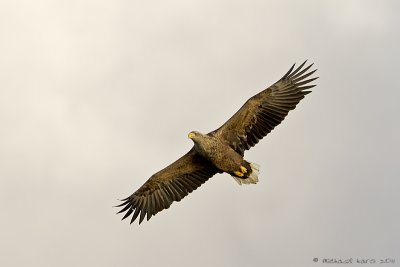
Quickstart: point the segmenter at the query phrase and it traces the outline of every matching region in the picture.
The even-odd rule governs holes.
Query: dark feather
[[[123,207],[118,213],[126,212],[122,219],[129,217],[133,213],[130,223],[134,222],[139,216],[139,225],[146,217],[148,221],[152,216],[165,209],[169,208],[173,201],[179,201],[206,181],[219,171],[207,161],[199,155],[192,149],[185,155],[164,169],[154,175],[134,193],[123,201],[118,207]]]
[[[249,149],[259,142],[265,136],[284,120],[290,110],[293,110],[303,97],[312,91],[306,91],[316,85],[308,85],[318,78],[305,79],[312,75],[317,70],[309,71],[313,63],[305,67],[306,61],[294,70],[295,64],[289,70],[280,80],[263,91],[250,98],[223,126],[208,134],[217,136],[227,141],[234,150],[243,155],[245,150]]]

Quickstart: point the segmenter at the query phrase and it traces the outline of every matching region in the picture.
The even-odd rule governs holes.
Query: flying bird
[[[285,118],[289,111],[294,109],[299,102],[311,91],[306,90],[316,86],[309,84],[319,77],[306,79],[317,70],[309,71],[313,63],[304,68],[306,61],[294,70],[295,63],[285,75],[274,84],[247,100],[243,106],[226,122],[219,128],[207,134],[203,134],[197,131],[189,132],[188,137],[195,143],[190,151],[167,167],[154,174],[135,192],[123,200],[122,204],[116,207],[123,207],[118,213],[125,213],[122,220],[128,217],[133,213],[130,224],[139,217],[139,225],[147,216],[147,221],[154,215],[163,210],[169,208],[174,201],[179,201],[201,185],[217,173],[228,173],[240,184],[254,184],[258,182],[259,166],[244,159],[244,152],[254,146],[277,126]]]

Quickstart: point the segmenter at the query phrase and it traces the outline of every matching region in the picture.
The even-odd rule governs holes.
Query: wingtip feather
[[[303,66],[304,66],[307,61],[307,60],[305,61],[291,73],[288,75],[287,79],[290,79],[297,74],[299,70],[301,70]]]
[[[290,73],[291,73],[294,68],[296,64],[297,63],[294,63],[284,76],[280,79],[283,80],[285,80]]]

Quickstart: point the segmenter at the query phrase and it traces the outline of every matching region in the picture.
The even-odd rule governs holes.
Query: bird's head
[[[194,144],[194,148],[197,149],[195,150],[201,154],[205,153],[205,147],[204,147],[207,142],[206,141],[208,138],[208,136],[196,131],[193,131],[188,134],[188,138],[192,140]]]
[[[196,142],[199,138],[200,136],[201,138],[202,134],[196,131],[192,131],[188,134],[188,138],[192,140],[194,141],[192,142]]]

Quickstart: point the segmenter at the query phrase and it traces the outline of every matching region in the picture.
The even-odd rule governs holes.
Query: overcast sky
[[[324,266],[322,259],[396,259],[394,266],[400,264],[400,163],[400,108],[399,51],[400,21],[398,1],[359,0],[327,1],[248,1],[196,0],[174,1],[96,0],[44,1],[2,0],[0,4],[0,252],[0,266],[151,266]],[[227,174],[216,176],[183,200],[140,225],[122,221],[113,206],[140,186],[153,174],[187,152],[193,146],[186,133],[196,130],[206,133],[219,127],[250,97],[279,79],[294,62],[300,63],[306,59],[314,63],[320,77],[315,88],[276,129],[245,155],[246,159],[261,165],[258,185],[240,186]]]

